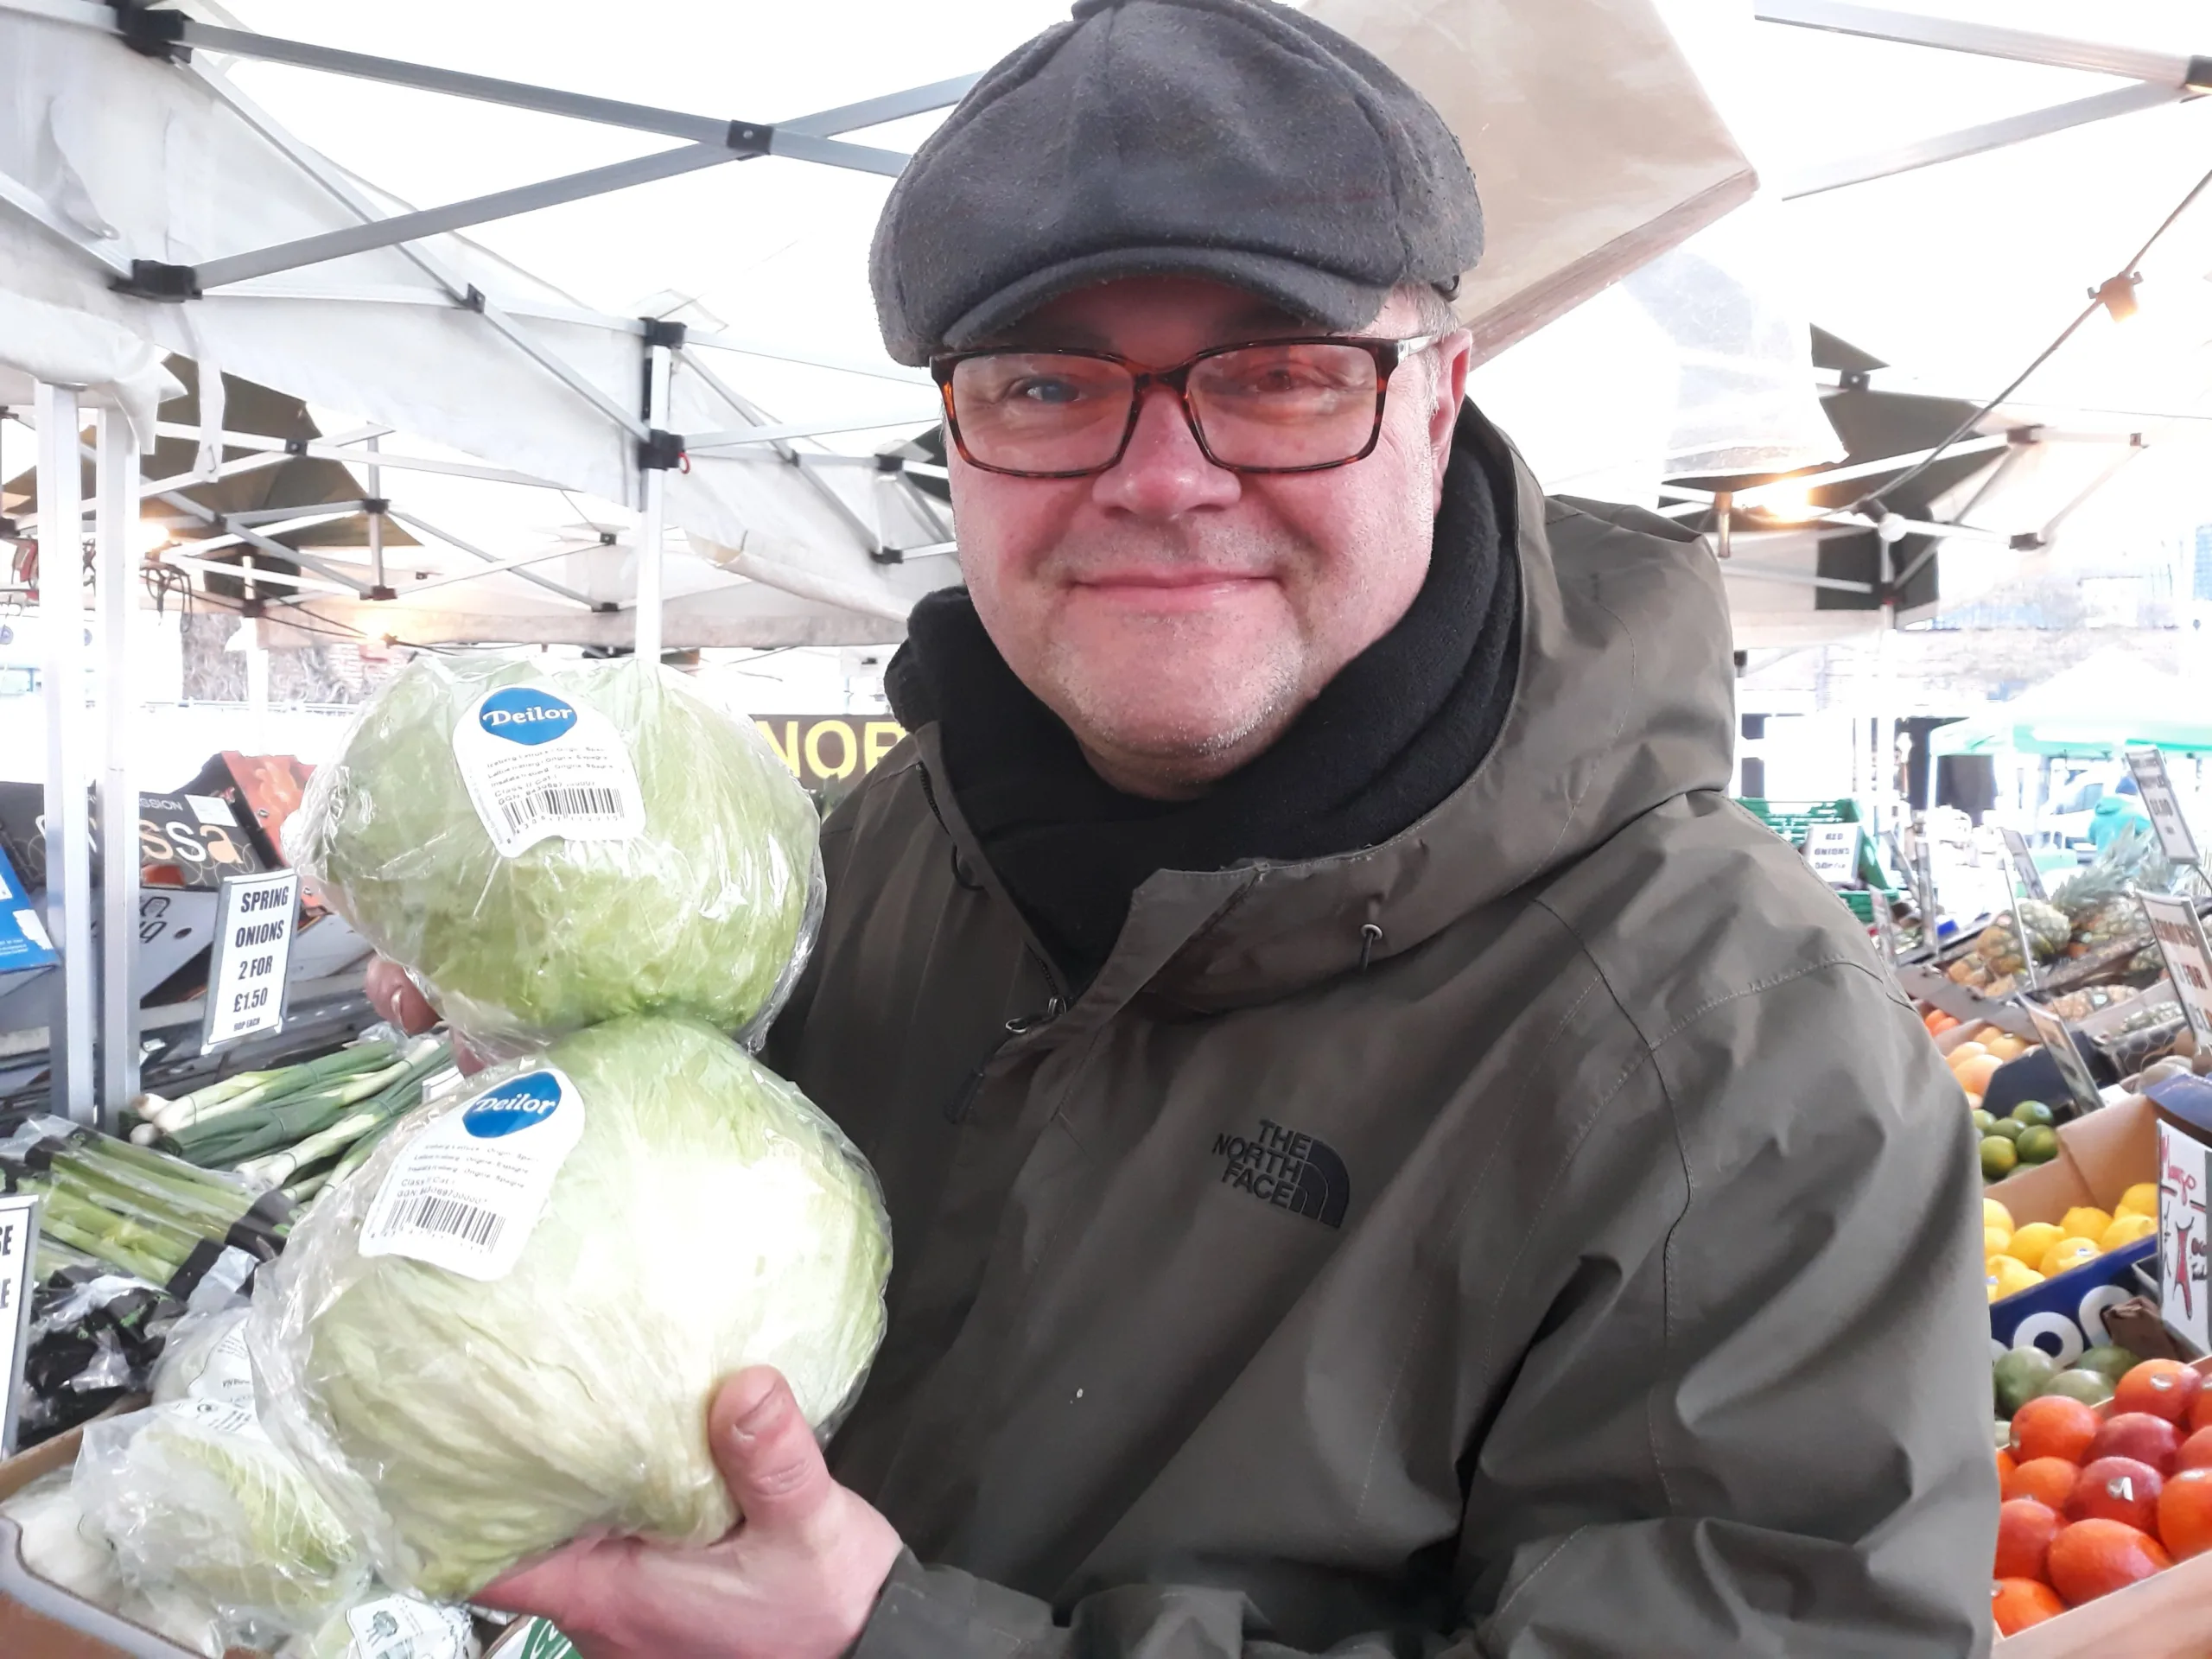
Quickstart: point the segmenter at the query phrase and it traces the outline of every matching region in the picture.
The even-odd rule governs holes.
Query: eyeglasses
[[[944,354],[931,359],[931,373],[942,392],[949,430],[963,460],[982,471],[1032,478],[1075,478],[1103,473],[1119,463],[1134,434],[1145,391],[1155,385],[1174,391],[1198,446],[1213,465],[1240,473],[1300,473],[1344,466],[1369,455],[1377,442],[1389,379],[1396,367],[1444,337],[1431,334],[1406,339],[1335,336],[1287,338],[1213,347],[1170,368],[1154,369],[1116,354],[1086,350],[1000,348]]]

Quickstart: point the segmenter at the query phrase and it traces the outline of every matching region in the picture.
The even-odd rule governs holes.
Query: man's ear
[[[1440,509],[1446,474],[1449,463],[1454,431],[1471,365],[1472,335],[1463,328],[1445,335],[1432,349],[1438,360],[1433,380],[1433,399],[1429,415],[1429,430],[1433,470],[1433,512]]]

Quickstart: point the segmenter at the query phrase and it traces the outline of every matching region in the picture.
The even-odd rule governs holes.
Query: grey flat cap
[[[1243,287],[1332,329],[1370,322],[1395,286],[1413,282],[1449,288],[1480,256],[1483,218],[1474,181],[1455,137],[1433,108],[1380,60],[1337,32],[1271,0],[1078,0],[1070,21],[1043,32],[995,66],[918,151],[891,193],[874,234],[870,274],[885,344],[892,358],[909,365],[986,340],[1044,302],[1077,288],[1135,275],[1199,275]]]

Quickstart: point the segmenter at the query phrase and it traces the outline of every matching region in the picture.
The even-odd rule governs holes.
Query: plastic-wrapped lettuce
[[[753,1363],[780,1367],[811,1423],[826,1429],[856,1392],[883,1331],[889,1230],[874,1178],[849,1141],[798,1091],[703,1023],[645,1015],[596,1027],[472,1079],[474,1092],[417,1111],[295,1225],[286,1253],[258,1277],[247,1338],[265,1421],[363,1536],[385,1582],[441,1601],[465,1599],[515,1562],[593,1530],[704,1545],[735,1520],[706,1442],[706,1411],[721,1381]]]
[[[365,1587],[370,1574],[358,1542],[296,1463],[262,1432],[251,1409],[201,1397],[186,1397],[86,1427],[73,1477],[73,1492],[88,1521],[111,1545],[127,1582],[143,1593],[180,1592],[215,1610],[232,1638],[265,1646],[298,1630],[315,1628]]]
[[[289,854],[329,903],[382,953],[408,967],[449,1021],[482,1052],[511,1054],[607,1019],[646,1011],[686,1014],[743,1037],[766,1027],[798,973],[820,907],[817,817],[802,788],[750,723],[734,718],[677,672],[635,662],[556,664],[494,654],[419,657],[366,707],[335,761],[319,769],[285,831]]]

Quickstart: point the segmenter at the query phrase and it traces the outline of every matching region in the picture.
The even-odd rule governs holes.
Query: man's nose
[[[1238,475],[1212,463],[1199,447],[1178,397],[1169,387],[1152,386],[1143,394],[1135,429],[1121,461],[1094,480],[1093,500],[1102,507],[1147,519],[1167,520],[1193,510],[1229,505],[1239,498],[1242,486]]]

